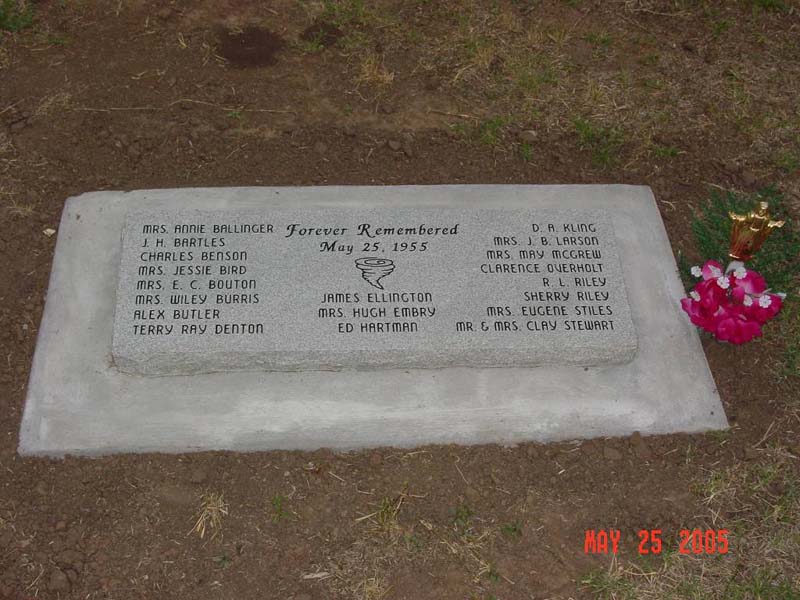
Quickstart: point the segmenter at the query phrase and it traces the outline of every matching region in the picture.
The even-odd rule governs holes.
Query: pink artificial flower
[[[692,267],[692,274],[702,279],[690,293],[688,297],[681,300],[681,305],[693,324],[713,334],[717,339],[735,344],[742,344],[762,335],[761,326],[778,314],[782,306],[782,299],[780,295],[768,293],[766,282],[762,276],[756,272],[745,269],[741,263],[734,269],[735,263],[728,267],[727,272],[723,272],[722,266],[715,261],[708,261],[701,267]]]
[[[758,295],[763,293],[767,288],[766,282],[762,276],[756,272],[742,269],[744,275],[739,275],[735,272],[733,278],[733,284],[732,297],[738,302],[743,302],[745,295]]]
[[[719,313],[715,318],[715,328],[712,332],[720,341],[727,341],[736,345],[742,344],[762,335],[761,326],[756,322],[748,319],[738,307],[734,305],[729,305],[722,308]]]
[[[752,303],[743,304],[744,314],[760,324],[763,324],[770,320],[778,314],[782,307],[782,299],[779,295],[773,294],[765,293],[756,298],[752,298]]]
[[[714,279],[718,278],[724,274],[723,268],[721,264],[717,262],[712,260],[708,260],[701,269],[702,276],[704,280]]]
[[[718,278],[704,280],[696,285],[695,290],[700,297],[699,301],[704,311],[708,314],[712,314],[716,312],[722,302],[726,301],[727,295],[726,289],[720,286],[718,282]]]
[[[702,308],[701,304],[692,298],[683,298],[681,301],[681,305],[684,311],[688,314],[691,321],[694,325],[708,331],[713,331],[713,313],[710,315],[705,311]]]

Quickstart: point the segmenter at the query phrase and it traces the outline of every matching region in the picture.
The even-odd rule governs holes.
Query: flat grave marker
[[[637,347],[611,221],[605,211],[386,208],[367,210],[275,210],[244,212],[199,211],[137,212],[129,215],[124,226],[113,338],[113,361],[121,371],[150,375],[241,370],[293,370],[357,368],[528,367],[544,364],[595,365],[629,362]]]
[[[349,448],[450,443],[507,443],[725,428],[727,422],[695,330],[677,304],[683,293],[659,212],[649,188],[630,186],[456,186],[221,188],[97,192],[69,199],[63,211],[45,311],[39,332],[20,435],[19,453],[51,455],[159,451]]]

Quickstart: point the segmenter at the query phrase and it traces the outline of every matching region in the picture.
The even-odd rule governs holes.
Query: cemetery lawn
[[[496,183],[626,183],[652,186],[676,254],[692,265],[701,259],[690,225],[713,191],[750,195],[770,185],[783,197],[781,218],[800,218],[800,4],[795,0],[670,1],[662,0],[406,0],[277,0],[273,2],[133,2],[0,0],[0,445],[0,598],[93,598],[470,599],[800,599],[800,309],[798,272],[787,275],[786,311],[752,344],[739,348],[702,338],[732,428],[724,432],[498,447],[433,447],[337,453],[331,451],[119,456],[96,459],[22,459],[16,455],[17,436],[63,201],[91,190],[260,185]],[[682,530],[728,531],[729,549],[724,555],[678,551]],[[618,556],[584,554],[585,530],[621,530]],[[662,552],[640,556],[640,530],[661,530]]]

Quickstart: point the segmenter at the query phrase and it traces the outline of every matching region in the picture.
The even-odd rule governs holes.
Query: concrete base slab
[[[40,328],[20,435],[19,453],[29,455],[95,455],[119,452],[349,448],[376,446],[413,446],[431,443],[514,443],[647,433],[694,432],[728,427],[697,333],[677,304],[683,293],[668,240],[650,188],[625,186],[490,186],[440,186],[188,189],[90,193],[68,200],[62,217],[44,316]],[[182,376],[149,376],[120,372],[112,363],[112,337],[122,230],[130,207],[149,209],[243,210],[288,205],[299,207],[439,207],[468,206],[502,208],[580,209],[601,208],[611,213],[639,348],[631,362],[600,367],[544,366],[532,368],[460,368],[211,373]]]

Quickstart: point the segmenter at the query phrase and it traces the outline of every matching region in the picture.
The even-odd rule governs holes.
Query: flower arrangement
[[[761,327],[780,312],[786,294],[771,293],[764,278],[757,272],[746,268],[744,262],[752,257],[775,228],[783,227],[784,222],[771,220],[766,202],[761,202],[758,209],[745,215],[730,213],[732,224],[729,256],[734,259],[724,270],[719,262],[708,260],[702,267],[694,266],[691,271],[693,276],[702,279],[687,296],[681,300],[681,305],[693,324],[714,335],[718,340],[740,345],[762,335]]]

